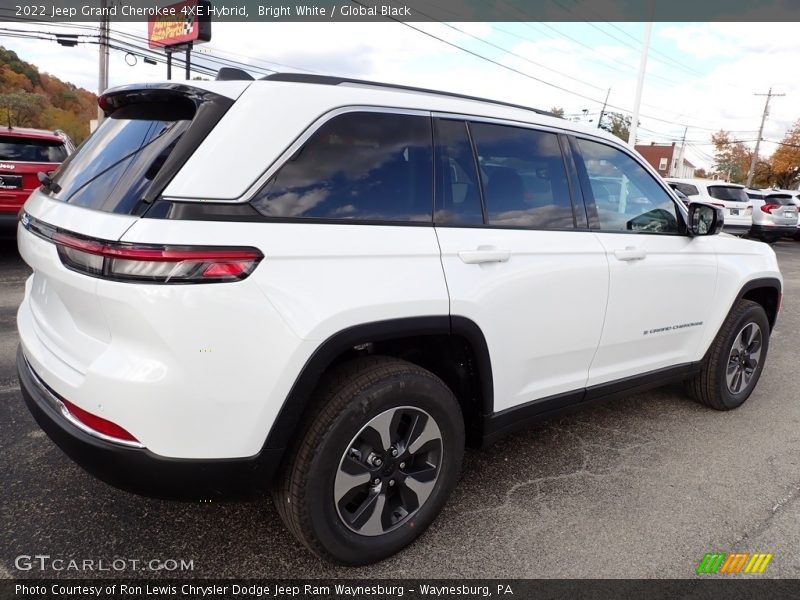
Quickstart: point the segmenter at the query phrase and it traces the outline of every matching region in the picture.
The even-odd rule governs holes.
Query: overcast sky
[[[214,23],[211,42],[197,49],[207,56],[233,59],[253,66],[252,73],[258,76],[268,69],[304,71],[380,80],[490,97],[546,109],[562,107],[570,117],[596,121],[609,88],[609,105],[632,110],[644,23],[500,23],[406,24],[392,23]],[[773,98],[764,136],[767,140],[779,140],[798,117],[800,39],[796,23],[656,23],[653,28],[638,134],[639,143],[679,141],[688,125],[687,157],[698,166],[710,167],[713,151],[709,134],[723,127],[740,139],[754,142],[766,98],[753,95],[770,89],[787,96]],[[0,43],[46,72],[95,92],[97,88],[97,45],[84,44],[69,49],[51,41],[22,39],[0,35]],[[128,66],[124,52],[111,51],[110,85],[165,79],[166,67],[146,65],[140,58],[135,66]],[[6,28],[86,34],[97,33],[76,24],[58,26],[1,24]],[[144,38],[147,30],[146,23],[111,23],[114,31]],[[412,29],[416,28],[518,71],[514,72]],[[762,154],[774,152],[775,144],[762,143]],[[182,64],[172,73],[182,79]]]

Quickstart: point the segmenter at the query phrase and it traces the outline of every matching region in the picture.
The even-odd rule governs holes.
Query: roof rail
[[[275,73],[261,78],[261,80],[318,84],[325,85],[333,85],[350,84],[417,92],[483,102],[531,111],[541,115],[557,117],[553,113],[531,107],[502,101],[438,90],[380,82],[332,76],[298,73]]]

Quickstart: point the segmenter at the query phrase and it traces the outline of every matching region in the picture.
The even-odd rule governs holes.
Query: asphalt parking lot
[[[775,554],[764,577],[800,577],[800,426],[798,334],[800,327],[800,242],[782,241],[775,245],[785,279],[784,306],[771,342],[768,362],[756,392],[740,410],[720,414],[686,400],[679,387],[665,388],[606,404],[541,424],[480,451],[468,451],[461,482],[439,519],[416,543],[396,557],[367,568],[347,569],[320,563],[286,533],[266,495],[201,502],[157,500],[119,491],[83,473],[41,432],[24,406],[15,377],[15,315],[28,271],[11,243],[0,242],[0,563],[0,577],[82,576],[81,572],[19,571],[14,566],[18,555],[48,555],[69,560],[193,560],[192,577],[526,577],[691,578],[706,551],[769,552]],[[94,575],[153,575],[134,572],[99,572]]]

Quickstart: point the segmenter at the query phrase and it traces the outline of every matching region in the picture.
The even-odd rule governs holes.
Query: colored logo
[[[723,553],[706,553],[696,570],[696,574],[736,574],[740,573],[751,574],[759,574],[763,573],[773,557],[773,553]]]

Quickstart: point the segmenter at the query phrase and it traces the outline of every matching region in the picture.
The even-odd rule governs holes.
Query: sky
[[[240,61],[256,77],[270,70],[312,72],[406,84],[499,99],[544,109],[563,108],[567,117],[595,124],[608,92],[609,110],[632,111],[645,24],[641,23],[285,23],[213,23],[211,42],[197,47],[195,62],[222,58]],[[796,76],[800,57],[800,37],[795,23],[655,23],[652,27],[637,142],[680,143],[687,126],[687,158],[697,166],[708,168],[714,163],[710,135],[721,128],[732,132],[734,137],[754,146],[763,110],[767,90],[787,95],[772,98],[763,138],[778,141],[799,117],[800,77]],[[98,45],[82,43],[75,47],[62,47],[52,40],[32,40],[9,36],[9,29],[92,35],[94,24],[61,24],[57,26],[3,23],[0,30],[0,43],[43,71],[87,89],[98,91]],[[110,86],[165,79],[165,65],[147,65],[122,51],[112,50],[110,61]],[[147,26],[143,23],[112,23],[112,35],[144,46]],[[770,155],[776,148],[775,143],[762,142],[761,155]],[[182,64],[177,63],[172,78],[183,78]]]

